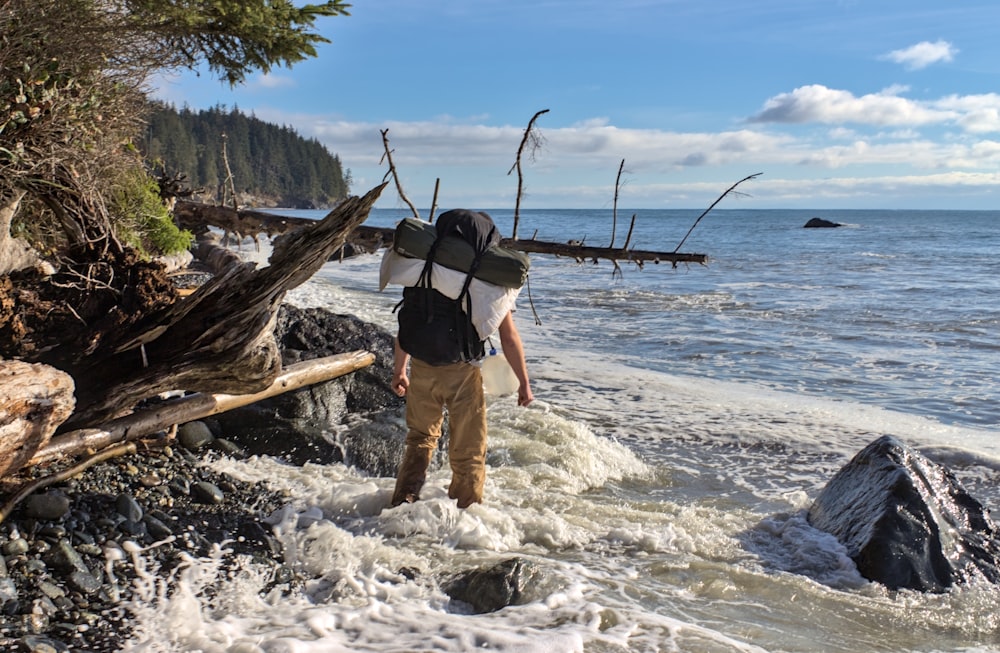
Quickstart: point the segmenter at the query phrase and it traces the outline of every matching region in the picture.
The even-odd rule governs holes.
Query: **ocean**
[[[461,512],[447,497],[448,470],[432,472],[420,503],[388,509],[393,478],[373,477],[349,465],[291,467],[271,459],[219,460],[213,466],[288,494],[289,506],[271,519],[287,558],[310,582],[294,592],[267,591],[265,574],[248,561],[234,565],[225,554],[189,561],[166,583],[149,574],[141,601],[131,607],[137,634],[126,650],[152,652],[258,653],[405,652],[409,651],[787,653],[1000,652],[1000,586],[964,585],[942,594],[892,592],[861,577],[839,542],[807,524],[805,511],[837,470],[870,442],[888,433],[949,468],[987,509],[1000,509],[1000,211],[752,210],[717,208],[699,221],[679,251],[707,254],[708,264],[621,266],[533,254],[529,285],[519,296],[516,321],[525,345],[536,401],[525,410],[509,396],[489,399],[490,454],[485,503]],[[328,264],[286,301],[352,314],[392,329],[399,287],[378,291],[379,253]],[[442,576],[512,558],[526,558],[542,572],[523,604],[480,616],[464,613],[439,587]],[[612,245],[612,210],[528,210],[520,214],[519,237]],[[702,210],[619,210],[613,243],[620,248],[635,214],[631,247],[673,252]],[[407,211],[376,209],[366,224],[392,227]],[[512,210],[488,210],[506,236],[512,228]],[[803,229],[812,216],[844,224],[836,229]],[[315,218],[323,212],[287,212]],[[345,427],[330,424],[331,438]]]

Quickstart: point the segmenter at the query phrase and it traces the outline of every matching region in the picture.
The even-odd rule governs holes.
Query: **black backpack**
[[[489,248],[498,245],[501,239],[490,216],[484,212],[456,209],[441,214],[436,222],[437,236],[426,257],[425,264],[417,284],[403,289],[403,299],[398,308],[398,336],[400,347],[410,355],[426,363],[436,366],[483,359],[486,350],[472,322],[471,303],[468,299],[469,287],[483,255]],[[431,272],[436,252],[443,239],[450,236],[459,237],[473,246],[476,254],[466,274],[465,282],[458,298],[451,299],[431,287]]]

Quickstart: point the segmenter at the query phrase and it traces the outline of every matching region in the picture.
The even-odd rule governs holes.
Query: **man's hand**
[[[391,384],[392,389],[399,397],[403,397],[406,395],[409,384],[409,379],[405,372],[401,374],[394,374]]]

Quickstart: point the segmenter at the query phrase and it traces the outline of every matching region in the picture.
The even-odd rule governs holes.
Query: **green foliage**
[[[350,5],[337,0],[297,7],[288,0],[125,0],[134,18],[145,30],[161,39],[173,49],[189,57],[189,66],[201,58],[207,63],[210,70],[234,86],[243,82],[248,74],[254,70],[268,72],[276,65],[290,66],[307,58],[316,56],[316,44],[329,41],[311,30],[317,17],[325,16],[349,15]]]
[[[320,16],[347,15],[348,5],[339,0],[296,7],[291,0],[0,0],[0,197],[26,191],[14,227],[34,237],[35,245],[57,257],[81,246],[119,245],[112,235],[130,233],[151,252],[177,250],[185,239],[161,224],[160,212],[139,199],[149,194],[121,191],[138,183],[129,176],[143,174],[143,164],[129,143],[142,142],[147,83],[153,73],[206,66],[232,85],[243,81],[250,72],[294,63],[316,55],[316,45],[327,40],[314,31],[314,23]],[[205,180],[216,184],[217,166],[209,166],[217,141],[178,142],[178,158],[187,158],[184,147],[200,149],[206,168]],[[131,217],[122,207],[141,212]]]
[[[237,192],[268,199],[281,206],[291,208],[321,208],[334,205],[348,196],[350,179],[343,169],[340,160],[315,139],[305,139],[287,126],[277,126],[246,115],[235,109],[228,111],[221,107],[195,112],[185,108],[179,112],[167,105],[156,104],[150,112],[144,151],[147,160],[157,160],[168,173],[185,172],[191,187],[203,189],[217,201],[222,201],[223,194],[221,186],[228,174],[221,155],[224,137],[227,156]]]
[[[159,194],[159,186],[140,168],[133,168],[123,172],[114,184],[109,209],[118,238],[148,256],[181,252],[189,248],[193,240],[192,232],[178,228]]]

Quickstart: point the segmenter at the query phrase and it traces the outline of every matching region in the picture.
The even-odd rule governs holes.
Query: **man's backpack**
[[[437,236],[426,257],[425,264],[418,283],[414,286],[404,288],[402,301],[398,307],[398,336],[400,347],[411,356],[431,365],[445,365],[463,361],[474,361],[483,358],[486,350],[471,320],[471,303],[468,299],[469,287],[484,253],[491,247],[498,245],[501,239],[491,218],[487,213],[458,209],[442,213],[436,222]],[[460,294],[456,299],[452,299],[435,290],[431,284],[431,274],[436,251],[443,239],[450,236],[460,237],[474,247],[475,255]]]

